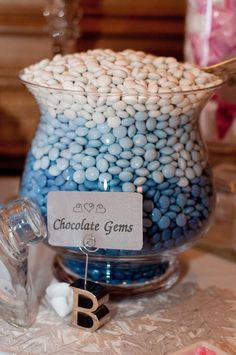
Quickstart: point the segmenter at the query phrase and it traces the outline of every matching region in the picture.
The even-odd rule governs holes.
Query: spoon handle
[[[232,57],[234,58],[229,59],[213,65],[206,67],[205,67],[201,69],[209,73],[215,74],[219,76],[226,74],[228,77],[229,78],[235,75],[236,73],[236,57]]]

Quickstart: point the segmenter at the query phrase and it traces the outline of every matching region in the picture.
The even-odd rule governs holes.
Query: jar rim
[[[119,95],[122,96],[128,96],[149,97],[153,97],[169,95],[186,94],[192,94],[200,92],[212,92],[221,87],[228,81],[229,77],[225,73],[220,76],[218,74],[219,83],[211,86],[209,82],[205,87],[202,88],[187,90],[172,91],[167,89],[162,92],[150,93],[152,92],[146,92],[145,94],[139,93],[131,93],[123,91],[124,92],[120,91],[120,93],[115,93],[109,92],[105,93],[101,92],[90,92],[82,90],[77,90],[61,88],[58,88],[51,86],[44,85],[32,82],[24,79],[23,76],[25,69],[24,69],[19,72],[19,78],[22,84],[28,87],[32,87],[40,89],[45,89],[53,91],[60,93],[71,93],[89,96],[89,95],[93,95],[103,97],[111,97]]]

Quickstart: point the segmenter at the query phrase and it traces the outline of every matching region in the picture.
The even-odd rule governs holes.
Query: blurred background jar
[[[185,59],[200,66],[207,66],[236,55],[236,0],[188,0],[187,4],[186,25]],[[201,116],[201,130],[209,149],[211,162],[214,164],[227,161],[236,164],[236,91],[235,78],[232,78],[228,85],[221,90],[208,104]]]
[[[207,238],[204,238],[204,244],[210,246],[210,245],[215,247],[213,248],[228,249],[236,251],[236,167],[235,165],[224,163],[226,164],[219,164],[213,168],[213,174],[217,193],[216,196],[216,203],[215,212],[213,218],[213,222],[211,227],[207,234]]]

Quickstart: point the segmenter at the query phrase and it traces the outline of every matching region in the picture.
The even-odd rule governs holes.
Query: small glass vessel
[[[114,94],[82,92],[64,89],[53,89],[22,80],[38,102],[41,113],[41,119],[27,159],[21,185],[21,195],[32,198],[38,203],[46,220],[47,217],[47,195],[49,191],[65,191],[136,192],[143,195],[143,249],[139,252],[120,250],[99,250],[90,257],[88,276],[90,280],[107,285],[114,292],[135,292],[160,288],[169,288],[178,278],[179,272],[177,255],[194,244],[199,237],[206,232],[214,205],[214,197],[211,174],[208,164],[208,159],[199,129],[199,114],[206,103],[222,82],[196,90],[176,92],[169,92],[145,95],[132,95],[122,94],[118,97]],[[85,259],[79,249],[58,248],[54,266],[55,274],[66,281],[84,276]],[[118,101],[124,116],[112,129],[102,117],[99,107],[110,106]],[[159,103],[173,102],[172,112],[161,113],[155,110]],[[96,113],[96,120],[91,123],[87,117]]]
[[[19,327],[28,328],[34,321],[37,313],[38,305],[37,298],[33,286],[30,273],[28,269],[28,246],[35,243],[43,240],[47,236],[46,227],[40,211],[34,203],[27,199],[21,198],[10,203],[0,209],[0,315],[4,320],[13,325]]]

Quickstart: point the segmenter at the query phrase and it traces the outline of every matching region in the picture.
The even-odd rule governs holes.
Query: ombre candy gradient
[[[137,192],[143,194],[143,226],[144,246],[141,252],[103,250],[98,253],[110,256],[114,255],[151,254],[166,252],[172,250],[183,249],[194,241],[206,229],[213,202],[212,187],[203,145],[199,132],[197,118],[200,110],[216,85],[220,85],[220,80],[214,76],[204,73],[189,65],[179,63],[173,58],[166,58],[147,55],[142,52],[126,51],[118,53],[104,50],[94,50],[81,55],[57,56],[50,62],[45,61],[29,68],[22,76],[23,80],[28,80],[27,86],[39,103],[41,111],[41,120],[25,165],[21,189],[21,194],[36,200],[46,218],[47,195],[49,191],[84,191]],[[164,273],[167,266],[163,263],[153,268],[143,266],[132,272],[127,267],[127,272],[117,269],[109,281],[115,284],[124,282],[129,283],[138,278],[143,282]],[[107,280],[100,264],[92,269],[90,277],[95,280]],[[82,270],[82,266],[74,261],[69,261],[67,266],[77,271]]]

